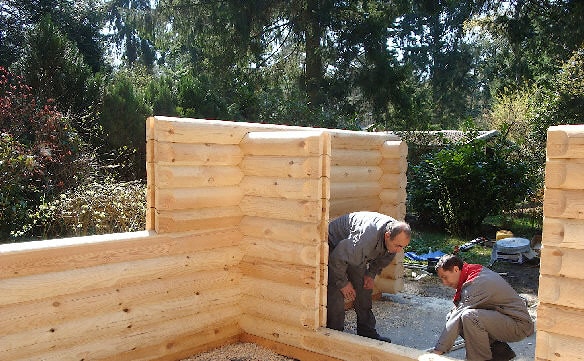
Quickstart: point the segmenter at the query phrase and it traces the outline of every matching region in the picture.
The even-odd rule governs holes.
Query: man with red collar
[[[448,352],[459,335],[465,339],[466,359],[474,361],[495,360],[507,361],[514,358],[515,354],[506,342],[518,342],[534,333],[534,324],[528,312],[526,303],[506,281],[497,273],[479,264],[467,264],[455,255],[446,255],[440,258],[435,268],[444,285],[455,289],[454,302],[455,306],[448,314],[446,324],[434,348],[434,353],[441,354]]]
[[[345,313],[345,300],[352,301],[355,309],[357,321],[357,334],[363,336],[387,342],[391,340],[378,334],[376,330],[376,320],[372,311],[372,292],[375,276],[381,273],[382,269],[388,266],[398,252],[402,252],[405,247],[409,244],[411,236],[410,226],[406,223],[380,213],[361,211],[343,215],[331,221],[328,228],[329,259],[328,266],[327,313],[327,328],[343,331],[344,327]]]

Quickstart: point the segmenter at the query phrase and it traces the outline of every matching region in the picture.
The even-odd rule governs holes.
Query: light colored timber
[[[544,208],[545,216],[562,218],[584,219],[584,192],[580,190],[569,190],[551,189],[547,188],[545,192],[544,199]]]
[[[184,143],[154,142],[155,155],[153,161],[161,165],[179,165],[184,166],[188,165],[211,166],[236,166],[241,163],[244,154],[238,144],[228,144],[198,143],[194,144]]]
[[[297,156],[318,156],[325,153],[324,146],[323,137],[325,133],[318,131],[289,131],[285,132],[252,132],[247,134],[241,141],[240,146],[244,154],[260,155]]]
[[[307,361],[340,361],[340,359],[316,353],[300,348],[281,343],[246,333],[241,334],[240,342],[244,342],[253,343],[273,351],[281,355],[298,360]]]
[[[177,210],[192,209],[211,208],[219,204],[223,206],[238,206],[244,195],[243,189],[238,186],[226,186],[224,187],[196,188],[165,188],[157,190],[157,193],[155,206],[157,210]]]
[[[394,174],[390,173],[386,174],[384,173],[380,178],[379,182],[382,188],[389,189],[401,189],[405,190],[407,183],[407,179],[405,174]]]
[[[289,157],[267,156],[246,156],[241,163],[241,168],[246,176],[260,176],[284,178],[309,178],[318,179],[324,176],[323,169],[323,165],[320,158],[316,157]]]
[[[379,167],[382,169],[383,173],[398,174],[405,174],[407,170],[408,164],[406,158],[383,158],[379,164]]]
[[[302,265],[313,266],[319,264],[319,258],[320,244],[310,245],[293,242],[286,242],[261,238],[255,238],[247,236],[244,236],[244,241],[246,245],[246,253],[253,255],[257,255],[270,260],[297,265]]]
[[[359,182],[338,182],[330,184],[330,189],[331,199],[362,198],[373,198],[379,195],[381,191],[381,187],[378,182],[374,181],[363,181]]]
[[[562,125],[558,126],[553,126],[547,129],[547,141],[546,154],[549,159],[556,158],[577,158],[581,159],[584,158],[584,128],[580,125]]]
[[[393,218],[403,220],[406,214],[406,207],[405,203],[394,204],[390,204],[384,203],[379,208],[379,212],[385,214],[392,216]]]
[[[288,284],[249,276],[245,276],[241,282],[241,288],[242,294],[253,296],[259,299],[273,302],[277,302],[289,305],[293,305],[304,308],[315,308],[319,307],[319,300],[318,298],[320,290],[309,286],[303,286]]]
[[[584,310],[545,304],[546,303],[539,303],[537,311],[537,322],[538,332],[543,331],[555,334],[559,334],[567,336],[577,337],[581,338],[584,333]]]
[[[241,222],[241,232],[247,236],[293,242],[299,242],[305,244],[321,244],[321,237],[320,224],[307,222],[278,219],[273,219],[261,217],[245,216]]]
[[[561,360],[580,361],[584,360],[584,353],[581,352],[584,350],[584,340],[580,337],[574,337],[551,333],[543,331],[538,331],[536,335],[536,354],[538,360],[561,361]]]
[[[241,307],[244,313],[250,315],[268,319],[291,326],[315,330],[319,327],[318,324],[319,311],[318,307],[311,308],[299,307],[296,305],[291,305],[267,300],[263,300],[250,295],[242,296]]]
[[[382,174],[382,170],[378,167],[374,166],[336,166],[331,168],[331,180],[330,180],[333,185],[337,182],[376,182],[380,178]]]
[[[157,165],[154,169],[157,182],[156,189],[169,188],[191,188],[202,187],[208,189],[215,187],[220,187],[238,185],[241,181],[244,175],[241,169],[236,166],[197,166]]]
[[[296,221],[317,222],[322,218],[322,202],[320,199],[314,200],[302,200],[279,198],[256,197],[252,196],[244,196],[240,204],[241,209],[245,215],[261,217],[270,217],[278,219],[283,219]]]
[[[379,192],[379,197],[384,204],[390,204],[395,205],[406,202],[406,193],[400,190],[388,189],[384,189]]]
[[[389,140],[384,142],[381,148],[381,153],[384,158],[391,158],[406,159],[408,152],[408,148],[406,143],[400,140]]]
[[[543,221],[542,244],[545,246],[549,245],[559,247],[577,249],[584,249],[584,244],[582,236],[584,233],[584,220],[580,219],[565,219],[548,217],[546,216]]]
[[[540,269],[541,274],[560,277],[566,277],[572,279],[584,279],[584,274],[582,271],[582,260],[584,256],[584,249],[575,249],[561,248],[547,245],[541,248],[541,255],[545,258],[545,262],[541,262]]]
[[[300,265],[294,265],[261,258],[257,256],[245,256],[239,266],[244,276],[248,276],[255,278],[263,279],[286,284],[317,289],[320,281],[319,274],[319,270],[312,267]]]
[[[242,210],[237,206],[227,206],[221,207],[203,208],[194,210],[168,210],[170,211],[160,210],[156,210],[156,232],[160,233],[183,232],[208,230],[224,228],[238,225],[243,215]]]
[[[346,213],[363,210],[366,211],[378,211],[381,205],[381,201],[378,196],[363,198],[354,197],[348,198],[330,199],[330,208],[329,215],[331,220]]]
[[[380,152],[373,151],[366,149],[347,149],[333,148],[331,156],[331,164],[333,167],[338,166],[377,166],[382,159]]]
[[[241,182],[239,186],[246,195],[279,198],[301,199],[310,200],[320,200],[322,197],[322,191],[323,187],[321,178],[314,179],[310,178],[289,178],[267,177],[262,177],[246,176]]]
[[[538,297],[540,302],[561,306],[570,307],[580,309],[584,309],[584,279],[573,279],[560,277],[556,277],[542,274],[540,277],[540,282],[538,292]]]
[[[576,189],[582,189],[584,176],[584,159],[549,159],[546,164],[545,177],[545,184],[547,188]]]

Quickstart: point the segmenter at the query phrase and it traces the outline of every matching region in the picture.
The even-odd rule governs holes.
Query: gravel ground
[[[377,321],[377,330],[381,335],[391,338],[393,343],[421,350],[426,350],[431,348],[438,337],[444,325],[445,316],[452,306],[452,297],[455,291],[443,286],[437,276],[426,273],[422,271],[406,269],[404,289],[402,293],[396,294],[383,294],[380,300],[374,301],[373,308]],[[528,301],[530,313],[535,321],[536,315],[539,269],[538,264],[524,264],[520,265],[502,262],[496,262],[492,269],[503,274],[509,283]],[[237,343],[188,358],[180,361],[295,361],[293,359],[282,356],[260,346],[250,343]],[[535,334],[520,342],[509,344],[517,354],[515,361],[526,361],[535,359]],[[346,315],[345,332],[356,334],[355,314],[353,310],[348,310]],[[457,359],[464,360],[465,350],[463,348],[449,353],[448,356]]]

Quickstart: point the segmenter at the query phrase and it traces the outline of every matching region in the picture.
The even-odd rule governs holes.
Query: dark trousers
[[[375,328],[376,321],[372,311],[372,290],[367,290],[363,288],[364,283],[365,267],[353,267],[349,266],[347,270],[348,278],[352,284],[356,291],[356,298],[353,304],[357,318],[357,334],[366,337],[374,338],[378,335]],[[343,331],[344,327],[345,313],[345,300],[339,288],[335,287],[332,280],[333,275],[329,274],[327,294],[327,327],[336,330]]]

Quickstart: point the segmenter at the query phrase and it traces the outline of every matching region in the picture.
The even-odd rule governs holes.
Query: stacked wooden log
[[[536,354],[536,360],[583,360],[584,338],[584,274],[582,270],[582,260],[584,256],[584,125],[550,127],[548,131],[547,160],[545,180],[544,213],[540,275]]]

